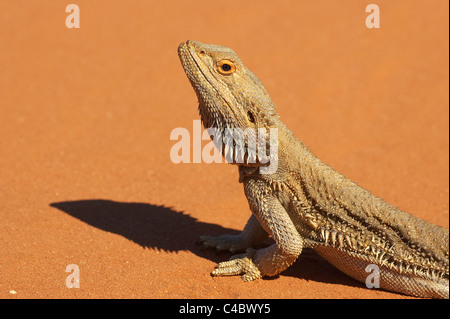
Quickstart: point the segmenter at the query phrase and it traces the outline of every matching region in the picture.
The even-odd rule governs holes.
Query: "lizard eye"
[[[218,72],[224,75],[229,75],[233,74],[236,70],[236,68],[233,62],[229,60],[224,59],[224,60],[219,61],[217,65],[218,69]]]

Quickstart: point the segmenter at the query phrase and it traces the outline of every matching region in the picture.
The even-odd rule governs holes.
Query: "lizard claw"
[[[258,268],[254,263],[252,259],[254,254],[254,249],[248,249],[246,254],[242,254],[233,256],[229,261],[219,263],[211,273],[212,276],[223,276],[242,275],[242,279],[245,281],[252,281],[261,278],[262,276]]]

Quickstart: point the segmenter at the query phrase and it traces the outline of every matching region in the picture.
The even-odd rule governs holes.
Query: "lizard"
[[[242,185],[252,213],[242,232],[236,235],[201,236],[199,241],[203,246],[234,254],[230,260],[218,263],[212,272],[212,276],[241,275],[244,282],[279,274],[290,266],[305,248],[312,248],[322,257],[345,274],[363,283],[368,279],[367,265],[378,266],[379,285],[381,289],[412,296],[427,298],[449,298],[449,230],[409,214],[390,204],[347,178],[319,159],[301,141],[297,139],[281,120],[269,95],[262,83],[243,63],[231,48],[189,40],[178,45],[178,54],[183,68],[198,98],[198,108],[202,123],[207,128],[215,128],[224,135],[227,129],[277,129],[277,153],[265,163],[257,159],[250,162],[252,146],[247,138],[243,141],[248,149],[244,161],[230,163],[238,166],[239,180]],[[276,160],[277,166],[274,172],[262,173],[261,168],[266,167]],[[261,248],[262,243],[270,236],[274,243]],[[271,147],[268,134],[265,142]],[[223,148],[221,155],[226,156]],[[239,141],[233,140],[233,146]]]

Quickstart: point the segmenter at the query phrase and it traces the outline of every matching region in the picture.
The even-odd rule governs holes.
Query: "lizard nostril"
[[[201,50],[199,53],[200,56],[203,56],[207,53],[203,50]]]

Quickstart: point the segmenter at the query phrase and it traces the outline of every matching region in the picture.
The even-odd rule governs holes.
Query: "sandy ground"
[[[264,83],[287,126],[322,160],[361,185],[411,214],[445,227],[449,224],[449,181],[448,2],[440,0],[402,1],[376,1],[380,8],[381,29],[368,29],[365,25],[365,1],[136,1],[101,1],[73,0],[80,8],[80,29],[68,29],[65,24],[67,1],[38,1],[0,0],[0,298],[407,298],[401,295],[369,289],[338,271],[311,251],[305,251],[294,265],[275,278],[245,283],[238,277],[212,278],[209,273],[217,262],[228,259],[230,255],[201,250],[194,244],[200,234],[219,234],[241,230],[250,214],[235,166],[223,164],[174,164],[168,155],[175,142],[168,139],[172,130],[181,126],[192,132],[193,120],[199,120],[195,95],[179,63],[176,49],[180,42],[190,39],[232,47]],[[73,264],[79,267],[80,288],[66,288],[66,267]]]

